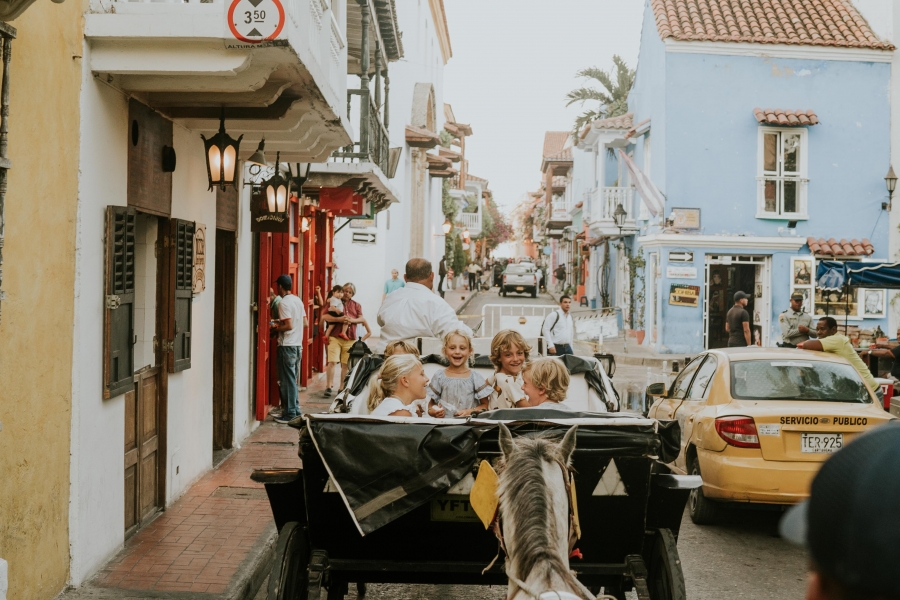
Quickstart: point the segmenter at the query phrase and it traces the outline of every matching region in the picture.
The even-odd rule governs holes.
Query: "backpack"
[[[558,323],[560,318],[558,309],[552,312],[551,314],[546,317],[542,326],[541,331],[543,331],[547,321],[552,315],[556,315],[556,320],[553,325],[550,329],[550,333],[552,334],[555,328]]]

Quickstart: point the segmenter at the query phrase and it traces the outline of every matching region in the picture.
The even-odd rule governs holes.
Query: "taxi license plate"
[[[516,289],[516,291],[523,291],[524,289],[524,287],[522,286],[517,286]]]
[[[434,498],[431,502],[431,521],[456,522],[481,522],[470,503],[468,495],[441,495]]]
[[[843,434],[805,433],[801,433],[801,453],[834,453],[841,449],[843,445]]]

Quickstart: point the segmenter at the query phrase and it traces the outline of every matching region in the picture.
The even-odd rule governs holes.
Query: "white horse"
[[[501,422],[499,440],[504,464],[499,476],[499,500],[503,539],[507,555],[506,570],[510,582],[508,600],[594,600],[594,596],[575,576],[569,568],[570,537],[572,524],[569,494],[569,468],[575,445],[577,427],[571,427],[560,442],[541,437],[513,439],[509,429]],[[613,598],[604,595],[599,598]]]

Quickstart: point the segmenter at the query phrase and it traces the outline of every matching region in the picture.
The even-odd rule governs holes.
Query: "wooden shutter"
[[[170,372],[177,372],[190,368],[191,364],[192,299],[193,259],[195,223],[178,219],[173,219],[172,223],[171,240],[173,245],[172,256],[175,264],[171,271],[174,278],[174,310],[173,361],[170,365]]]
[[[104,381],[104,398],[111,398],[133,389],[133,362],[134,334],[133,320],[135,293],[135,230],[136,212],[132,207],[108,206],[106,217],[106,248],[103,373]]]

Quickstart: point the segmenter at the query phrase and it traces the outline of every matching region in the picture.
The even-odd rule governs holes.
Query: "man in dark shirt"
[[[728,347],[745,347],[751,345],[750,321],[749,313],[744,309],[748,303],[749,295],[741,291],[737,291],[734,295],[735,304],[728,312],[726,316],[726,330],[729,334],[728,343]]]

